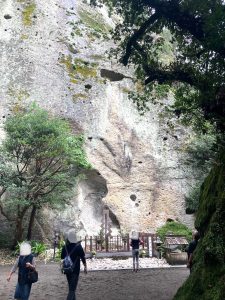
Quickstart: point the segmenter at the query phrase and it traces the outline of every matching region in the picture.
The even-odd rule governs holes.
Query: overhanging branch
[[[161,70],[150,70],[149,68],[148,74],[145,74],[148,76],[145,82],[146,85],[151,82],[156,81],[161,84],[164,83],[168,82],[172,82],[177,81],[187,83],[193,86],[195,86],[196,85],[194,80],[190,74],[185,72],[186,71],[178,70],[165,71]]]
[[[155,13],[145,22],[142,25],[130,38],[127,43],[126,49],[125,51],[125,55],[122,57],[121,62],[125,65],[129,64],[128,63],[129,58],[132,52],[134,46],[140,38],[142,38],[149,26],[155,22],[159,17],[159,15]]]
[[[137,41],[141,39],[154,22],[162,18],[163,18],[172,24],[176,24],[183,32],[189,32],[193,37],[199,41],[206,50],[211,50],[225,57],[225,46],[223,41],[221,40],[221,43],[206,43],[207,40],[211,40],[211,33],[206,31],[204,28],[204,21],[202,17],[193,15],[187,10],[183,10],[179,4],[179,1],[175,0],[168,1],[150,0],[142,0],[143,5],[150,8],[155,9],[155,13],[146,21],[139,28],[129,39],[126,46],[125,53],[120,61],[126,66],[130,57],[132,53],[133,48]],[[218,39],[222,39],[219,37],[218,35]]]

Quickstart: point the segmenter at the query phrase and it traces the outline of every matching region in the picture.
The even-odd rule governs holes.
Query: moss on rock
[[[79,11],[79,15],[81,19],[82,22],[87,26],[97,32],[101,33],[102,34],[108,34],[111,28],[104,20],[101,14],[96,12],[94,13],[80,8]]]
[[[84,99],[82,100],[87,99],[87,95],[82,93],[76,93],[78,94],[74,94],[73,97],[73,102],[77,102],[79,100]]]
[[[92,77],[97,77],[97,70],[96,68],[97,64],[88,62],[81,59],[72,59],[72,56],[70,55],[66,56],[62,56],[64,57],[60,58],[59,62],[65,66],[68,73],[72,81],[70,81],[74,83],[77,81],[76,80],[89,78]]]
[[[200,205],[196,217],[196,222],[195,224],[201,235],[199,243],[194,256],[194,264],[192,273],[182,287],[178,291],[173,300],[191,300],[195,299],[202,300],[223,300],[225,296],[225,152],[224,148],[217,162],[204,182],[201,190]]]
[[[26,26],[31,26],[32,24],[32,16],[36,8],[36,4],[35,3],[31,3],[27,5],[26,5],[22,13],[23,19],[23,24]]]

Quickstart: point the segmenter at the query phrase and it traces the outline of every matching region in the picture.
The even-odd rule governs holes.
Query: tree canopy
[[[139,78],[143,80],[149,91],[162,86],[161,90],[168,90],[168,85],[174,94],[174,101],[170,108],[179,119],[185,116],[188,125],[194,119],[202,126],[198,126],[204,135],[208,125],[215,126],[218,138],[217,142],[219,151],[217,157],[213,163],[212,170],[206,178],[201,188],[200,197],[195,224],[200,233],[201,238],[194,254],[194,266],[191,274],[185,283],[178,291],[174,299],[180,300],[201,299],[220,300],[224,298],[225,286],[224,282],[225,266],[225,196],[224,171],[225,161],[224,152],[225,114],[225,0],[92,0],[93,5],[99,5],[103,3],[109,6],[111,13],[115,13],[120,16],[120,23],[115,26],[114,37],[119,45],[115,52],[119,57],[121,62],[125,65],[131,64],[136,66],[136,72]],[[171,46],[172,54],[169,61],[163,60],[165,45],[168,41]],[[149,97],[142,97],[134,99],[139,102],[139,109],[144,109]],[[169,30],[171,37],[167,38],[162,34],[165,29]],[[199,158],[205,160],[205,155]],[[196,205],[193,200],[191,206]]]
[[[153,86],[156,82],[159,84],[168,84],[171,86],[176,87],[175,94],[174,112],[179,116],[182,114],[190,115],[190,118],[196,115],[202,115],[204,119],[208,119],[216,123],[218,129],[224,131],[225,127],[224,119],[225,105],[225,87],[224,83],[225,69],[225,2],[221,0],[129,0],[107,0],[95,1],[91,3],[104,3],[110,6],[111,11],[121,16],[121,23],[117,25],[114,34],[115,40],[120,43],[120,61],[125,65],[132,64],[136,65],[138,74],[144,81],[146,85]],[[159,53],[165,43],[165,37],[161,34],[164,28],[170,29],[171,35],[170,43],[173,47],[173,56],[168,64],[164,64],[160,58]]]
[[[24,229],[25,216],[27,216],[28,222],[28,227],[27,238],[30,239],[35,215],[37,210],[46,205],[53,208],[66,203],[70,196],[73,188],[76,181],[76,177],[83,169],[90,168],[83,149],[83,137],[80,135],[73,135],[69,123],[63,120],[49,115],[46,111],[36,107],[32,107],[31,109],[17,113],[6,120],[4,129],[6,133],[6,137],[1,147],[0,164],[0,184],[1,188],[0,211],[9,221],[15,225],[15,242],[21,240]]]

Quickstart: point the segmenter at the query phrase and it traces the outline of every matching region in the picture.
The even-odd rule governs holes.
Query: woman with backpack
[[[32,283],[28,282],[28,272],[35,269],[35,262],[34,257],[31,253],[31,245],[26,242],[22,242],[20,246],[20,254],[15,263],[8,276],[7,280],[10,281],[12,275],[17,269],[18,267],[18,281],[16,287],[14,298],[15,299],[28,300],[29,298],[32,285]]]
[[[67,241],[64,247],[62,248],[61,259],[65,261],[65,266],[71,258],[72,264],[72,268],[69,268],[70,270],[63,269],[66,276],[68,284],[69,291],[68,293],[67,300],[76,300],[76,296],[75,293],[77,286],[79,278],[80,268],[80,261],[81,259],[84,266],[84,271],[86,275],[87,271],[87,268],[85,254],[83,248],[81,244],[81,240],[79,239],[77,234],[74,229],[70,229],[67,234]]]

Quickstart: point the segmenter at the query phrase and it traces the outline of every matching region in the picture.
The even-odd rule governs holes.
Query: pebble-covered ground
[[[133,267],[133,262],[132,258],[122,259],[118,259],[106,258],[100,259],[94,258],[96,259],[88,259],[88,269],[91,270],[105,270],[126,269],[132,269]],[[140,269],[145,268],[159,268],[170,267],[170,266],[164,259],[150,258],[140,258],[139,261],[139,265]]]

